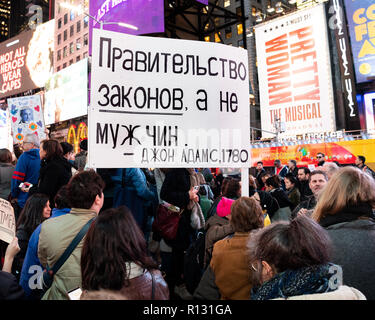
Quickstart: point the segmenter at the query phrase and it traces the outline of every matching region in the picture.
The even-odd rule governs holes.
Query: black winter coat
[[[289,199],[285,191],[280,188],[276,188],[278,189],[272,189],[274,190],[270,191],[270,195],[276,199],[279,205],[279,208],[290,207],[290,209],[294,208],[294,206],[292,202]]]
[[[23,299],[25,298],[24,291],[13,274],[7,272],[1,271],[0,272],[0,300],[18,300]]]
[[[43,159],[41,162],[40,175],[39,179],[38,188],[32,193],[42,193],[48,195],[51,209],[54,208],[54,198],[57,193],[61,187],[67,184],[72,176],[72,170],[71,172],[72,165],[64,158],[58,158],[48,161]]]

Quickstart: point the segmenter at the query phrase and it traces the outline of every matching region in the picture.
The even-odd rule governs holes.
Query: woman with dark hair
[[[15,167],[12,163],[12,156],[11,152],[7,149],[3,148],[4,149],[0,149],[0,198],[4,199],[5,200],[9,200],[9,198],[11,191],[11,182],[13,173],[15,169]]]
[[[375,279],[374,275],[375,271],[374,257],[375,247],[375,221],[374,217],[375,199],[375,182],[373,178],[364,172],[357,168],[351,167],[345,167],[339,169],[331,178],[320,194],[319,199],[311,217],[327,230],[332,240],[334,249],[332,259],[333,262],[339,264],[343,269],[346,284],[357,288],[370,300],[375,300]]]
[[[328,233],[310,218],[303,215],[289,222],[283,221],[272,224],[266,228],[251,233],[248,241],[249,269],[252,270],[250,279],[254,285],[252,289],[250,299],[255,300],[286,299],[299,300],[366,300],[365,296],[360,291],[343,285],[341,266],[330,263],[331,243]]]
[[[39,180],[38,185],[34,190],[34,188],[30,189],[33,193],[37,192],[47,194],[49,197],[51,209],[55,207],[54,198],[60,188],[68,183],[71,177],[72,177],[71,166],[63,157],[63,150],[59,142],[51,139],[52,140],[43,140],[40,145],[40,154],[41,164]]]
[[[123,206],[116,209],[109,209],[102,212],[92,224],[85,238],[81,258],[82,290],[81,300],[99,300],[116,299],[139,300],[169,300],[168,288],[156,264],[148,254],[145,239],[133,216],[127,207]]]
[[[289,199],[286,193],[281,187],[281,181],[278,175],[274,175],[266,180],[265,184],[266,190],[275,200],[276,198],[279,208],[270,218],[272,222],[280,220],[288,220],[291,215],[291,208],[293,207],[293,203]]]
[[[284,179],[286,191],[286,193],[290,201],[293,205],[290,210],[294,210],[294,209],[300,202],[300,196],[301,198],[300,192],[297,186],[298,185],[298,181],[296,177],[291,173],[288,173],[285,177]]]
[[[255,229],[262,228],[264,223],[262,210],[259,204],[254,198],[248,197],[242,197],[233,202],[228,203],[230,210],[230,224],[232,225],[234,232],[233,236],[227,237],[215,243],[210,264],[206,270],[194,294],[194,297],[205,300],[221,299],[228,300],[245,300],[249,299],[249,295],[252,285],[250,278],[252,270],[248,268],[247,256],[244,253],[250,232]]]
[[[49,205],[49,199],[47,195],[37,193],[30,196],[26,202],[24,207],[21,212],[16,227],[16,236],[18,239],[18,243],[21,250],[15,257],[14,268],[15,273],[16,271],[16,277],[19,278],[23,263],[26,253],[30,237],[35,229],[45,220],[49,218],[51,213],[51,209]]]

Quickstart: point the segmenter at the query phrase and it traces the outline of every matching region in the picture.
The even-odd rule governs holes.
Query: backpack
[[[192,296],[199,283],[205,270],[204,269],[205,244],[205,236],[207,232],[203,231],[198,232],[195,240],[191,244],[187,250],[184,257],[184,277],[186,288]]]

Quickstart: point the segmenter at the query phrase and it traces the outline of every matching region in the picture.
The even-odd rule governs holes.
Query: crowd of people
[[[239,175],[224,175],[221,169],[197,168],[143,169],[137,168],[87,169],[87,140],[81,141],[79,154],[75,155],[70,144],[50,139],[39,142],[35,135],[26,135],[20,150],[16,147],[13,154],[7,149],[0,149],[0,197],[12,203],[16,221],[16,237],[8,244],[1,240],[0,299],[57,300],[79,299],[84,300],[265,300],[273,299],[326,300],[375,300],[375,279],[372,275],[375,245],[375,181],[372,170],[365,165],[365,158],[358,155],[355,166],[342,167],[337,163],[325,161],[323,153],[317,154],[318,166],[312,171],[291,159],[284,167],[279,159],[274,161],[274,168],[266,170],[260,160],[257,164],[255,175],[249,175],[249,196],[242,196],[242,187]]]

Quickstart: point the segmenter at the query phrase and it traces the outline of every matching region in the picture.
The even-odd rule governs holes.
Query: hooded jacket
[[[12,177],[11,186],[11,192],[12,198],[18,198],[18,205],[23,208],[29,195],[27,192],[23,192],[19,187],[21,182],[28,182],[34,185],[38,183],[40,167],[40,162],[39,149],[32,149],[23,153],[18,160],[17,164]]]

